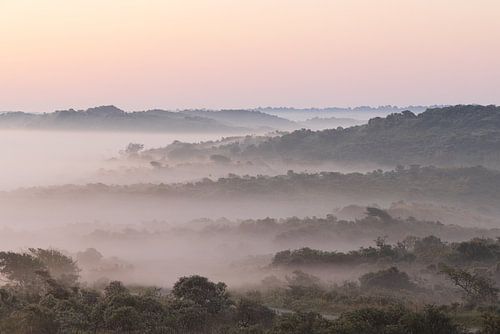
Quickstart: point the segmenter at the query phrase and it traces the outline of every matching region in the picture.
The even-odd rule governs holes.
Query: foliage
[[[289,172],[285,175],[267,176],[263,175],[251,176],[239,176],[233,175],[215,180],[207,178],[195,182],[176,184],[150,184],[120,185],[91,184],[83,186],[76,185],[18,190],[16,194],[42,195],[46,197],[72,195],[85,196],[98,194],[151,195],[166,197],[223,199],[256,195],[266,198],[313,198],[317,200],[320,195],[329,199],[334,195],[370,199],[383,197],[395,200],[423,200],[428,201],[445,200],[449,203],[454,203],[463,207],[475,208],[479,205],[497,211],[500,198],[500,171],[488,169],[480,166],[457,168],[440,168],[433,166],[423,167],[415,165],[406,168],[383,171],[378,169],[368,173],[342,173],[336,172],[302,173]]]
[[[495,312],[489,311],[491,312],[485,312],[482,316],[482,327],[479,333],[482,334],[495,334],[500,333],[500,314],[499,312]]]
[[[204,144],[190,145],[188,148],[173,144],[162,149],[146,151],[144,155],[161,154],[157,158],[176,158],[181,157],[186,160],[195,158],[208,160],[211,155],[222,155],[235,160],[247,161],[324,162],[333,162],[365,165],[369,163],[387,166],[425,164],[445,166],[475,166],[479,164],[494,168],[500,166],[500,157],[498,147],[500,147],[500,107],[495,106],[465,105],[458,105],[440,108],[430,108],[417,115],[409,111],[391,114],[384,118],[378,117],[369,120],[368,124],[346,128],[340,128],[317,131],[302,129],[281,135],[250,140],[246,137],[240,137],[229,142],[221,141]]]
[[[478,264],[487,265],[495,265],[500,259],[500,239],[495,240],[474,238],[469,241],[447,243],[432,235],[423,238],[413,237],[408,237],[404,240],[393,245],[385,243],[385,239],[377,238],[375,247],[362,247],[357,250],[346,252],[316,250],[307,247],[295,250],[286,250],[275,253],[271,265],[296,267],[322,265],[355,265],[381,263],[381,262],[398,263],[443,264],[466,266]]]
[[[241,298],[236,304],[236,308],[234,317],[239,326],[246,328],[258,325],[260,325],[263,327],[269,327],[272,323],[274,319],[275,315],[270,309],[255,301],[245,298]]]
[[[277,323],[274,326],[270,332],[272,334],[316,334],[331,333],[330,329],[332,325],[329,321],[325,319],[318,314],[312,313],[295,313],[297,314],[286,315],[278,319]]]
[[[444,265],[442,265],[441,271],[458,287],[462,289],[465,294],[468,301],[473,304],[484,303],[494,303],[497,301],[499,289],[494,286],[494,282],[487,277],[478,273],[470,273],[469,271]]]
[[[31,304],[13,312],[6,318],[0,322],[0,329],[2,333],[23,334],[49,334],[58,333],[59,326],[55,319],[55,315],[51,310],[39,305]]]
[[[307,247],[296,250],[287,250],[276,253],[271,264],[275,266],[301,266],[324,265],[357,265],[367,263],[374,263],[383,260],[388,260],[396,262],[405,261],[412,261],[415,257],[405,249],[399,245],[394,246],[388,245],[379,240],[376,247],[363,247],[358,250],[354,250],[347,253],[332,251],[327,251],[315,250]]]
[[[77,283],[79,275],[79,269],[73,259],[65,255],[58,250],[52,249],[30,248],[29,250],[32,255],[37,259],[45,266],[52,277],[53,277],[63,284],[69,286],[75,285]]]
[[[7,280],[24,287],[32,287],[38,284],[39,278],[37,272],[47,269],[41,260],[27,253],[0,252],[0,272]]]
[[[39,249],[28,254],[7,253],[3,254],[5,273],[11,273],[12,283],[0,289],[0,333],[41,334],[81,333],[110,334],[114,333],[223,334],[295,334],[353,334],[357,333],[418,334],[458,334],[465,333],[442,308],[430,306],[412,311],[400,304],[394,297],[365,293],[366,287],[400,288],[405,291],[414,287],[406,274],[394,268],[367,274],[361,277],[361,287],[350,284],[327,289],[316,276],[297,270],[287,277],[287,285],[277,287],[265,296],[257,293],[231,300],[224,283],[213,283],[205,277],[195,275],[181,278],[175,283],[171,292],[152,288],[131,290],[120,281],[112,281],[102,291],[80,287],[78,281],[72,286],[67,286],[61,281],[54,279],[46,268],[60,268],[60,253]],[[307,301],[322,300],[326,303],[342,303],[354,306],[351,310],[344,312],[338,317],[309,312],[294,312],[294,308]],[[482,334],[496,333],[499,324],[498,315],[492,312],[483,313]],[[267,308],[264,301],[274,292],[273,298],[283,298],[283,302],[292,309],[283,313]],[[395,251],[380,238],[375,251],[383,253]],[[491,292],[468,282],[471,291]],[[33,289],[19,282],[34,282],[42,288]],[[61,261],[72,269],[72,262],[66,259]],[[452,269],[468,279],[474,278]],[[21,259],[21,265],[15,264],[15,259]],[[427,239],[434,244],[440,244],[434,239]],[[42,272],[33,269],[42,267]],[[26,276],[33,275],[35,279]]]
[[[226,291],[226,286],[223,282],[216,283],[210,282],[207,278],[196,275],[188,277],[181,277],[175,284],[173,290],[173,295],[182,300],[189,300],[205,308],[212,313],[217,313],[229,305],[229,297]]]
[[[397,289],[405,289],[410,290],[415,288],[415,285],[411,282],[409,277],[407,273],[399,271],[399,269],[395,267],[391,267],[387,269],[374,272],[372,272],[362,275],[359,279],[362,287],[367,288],[374,288]]]

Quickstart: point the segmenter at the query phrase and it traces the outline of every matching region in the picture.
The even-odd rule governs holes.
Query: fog
[[[0,221],[2,249],[20,251],[35,247],[60,249],[74,256],[88,248],[96,248],[108,260],[96,270],[88,270],[83,263],[82,278],[91,282],[102,278],[119,279],[125,282],[143,284],[170,285],[180,276],[197,273],[234,283],[243,283],[237,279],[246,277],[246,281],[259,281],[267,271],[256,273],[254,264],[250,276],[243,265],[239,270],[234,270],[234,263],[258,256],[264,256],[257,266],[267,266],[270,255],[280,249],[268,241],[264,243],[253,237],[246,238],[211,235],[208,239],[204,236],[165,232],[172,228],[181,229],[191,221],[201,218],[217,219],[223,217],[231,219],[323,215],[333,212],[332,202],[321,200],[313,203],[275,199],[271,202],[254,196],[232,199],[162,198],[150,194],[142,195],[103,194],[97,191],[88,195],[77,193],[47,196],[37,191],[67,184],[80,185],[99,182],[110,184],[133,184],[143,182],[176,182],[200,179],[204,177],[222,177],[231,172],[254,175],[261,173],[275,175],[285,172],[290,166],[271,167],[253,166],[243,168],[217,164],[180,165],[172,170],[155,170],[149,164],[124,157],[122,152],[129,143],[142,143],[145,150],[165,146],[176,140],[188,143],[222,139],[223,134],[164,134],[109,132],[30,131],[4,130],[0,132],[0,148],[2,152],[0,187]],[[120,234],[130,229],[152,233],[146,237],[127,237]],[[100,235],[100,233],[119,233],[113,237]]]
[[[108,160],[114,157],[131,142],[144,144],[146,148],[150,148],[167,145],[176,140],[191,143],[210,140],[220,139],[221,134],[167,134],[132,132],[72,131],[40,131],[0,130],[0,143],[2,174],[0,181],[0,190],[12,190],[20,187],[43,186],[55,184],[75,183],[79,184],[97,181],[94,176],[98,170],[106,167]]]
[[[369,160],[325,159],[318,148],[317,159],[307,159],[300,141],[314,132],[295,132],[290,143],[279,131],[244,136],[224,133],[187,134],[93,131],[36,131],[2,130],[0,134],[0,148],[2,152],[0,188],[0,241],[3,250],[22,252],[30,248],[58,249],[78,262],[81,283],[93,287],[115,279],[128,284],[170,287],[181,276],[197,274],[225,282],[233,289],[249,290],[267,288],[271,276],[285,285],[296,267],[273,264],[278,252],[305,248],[328,252],[350,252],[372,246],[380,238],[395,244],[409,238],[423,238],[433,235],[449,243],[484,237],[500,237],[500,214],[496,192],[499,179],[497,171],[476,167],[455,168],[383,165]],[[333,285],[353,280],[371,270],[383,269],[387,266],[382,262],[363,266],[307,265],[299,268]],[[408,273],[419,274],[412,266],[401,265]],[[282,153],[281,149],[294,153],[294,158]],[[370,213],[368,208],[379,210],[384,213]],[[318,143],[325,143],[320,134]]]

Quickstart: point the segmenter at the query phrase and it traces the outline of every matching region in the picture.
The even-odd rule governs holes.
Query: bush
[[[415,288],[415,286],[410,280],[408,275],[404,272],[399,271],[399,269],[395,267],[391,267],[387,269],[374,272],[372,272],[365,274],[359,278],[362,288],[374,288],[397,289],[405,289],[410,290]]]

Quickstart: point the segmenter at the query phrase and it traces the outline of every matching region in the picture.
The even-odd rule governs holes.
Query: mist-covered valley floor
[[[0,131],[2,177],[0,181],[0,275],[0,333],[14,333],[18,321],[40,321],[37,326],[47,326],[47,333],[288,333],[288,327],[303,326],[303,333],[389,333],[387,328],[396,328],[393,333],[424,333],[438,321],[443,330],[431,333],[466,333],[479,328],[485,333],[499,322],[500,244],[500,108],[472,105],[400,111],[391,109],[368,120],[368,111],[360,111],[347,126],[316,130],[318,119],[341,120],[351,111],[317,110],[240,110],[234,115],[227,111],[185,111],[181,116],[164,111],[129,114],[108,106],[81,111],[60,112],[41,117],[14,114],[0,118],[6,128]],[[175,119],[185,130],[169,131],[167,120]],[[161,120],[164,127],[145,132],[148,125]],[[302,129],[305,114],[310,115],[309,129]],[[262,122],[271,120],[275,126],[261,127]],[[102,121],[98,128],[92,118]],[[75,130],[74,124],[86,125]]]

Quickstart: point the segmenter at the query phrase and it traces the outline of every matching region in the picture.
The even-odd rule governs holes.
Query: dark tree
[[[221,282],[217,283],[213,283],[206,278],[198,275],[195,275],[181,278],[175,283],[173,290],[174,297],[184,300],[190,300],[199,305],[207,309],[211,313],[217,313],[228,306],[230,303],[226,289],[226,284]]]

